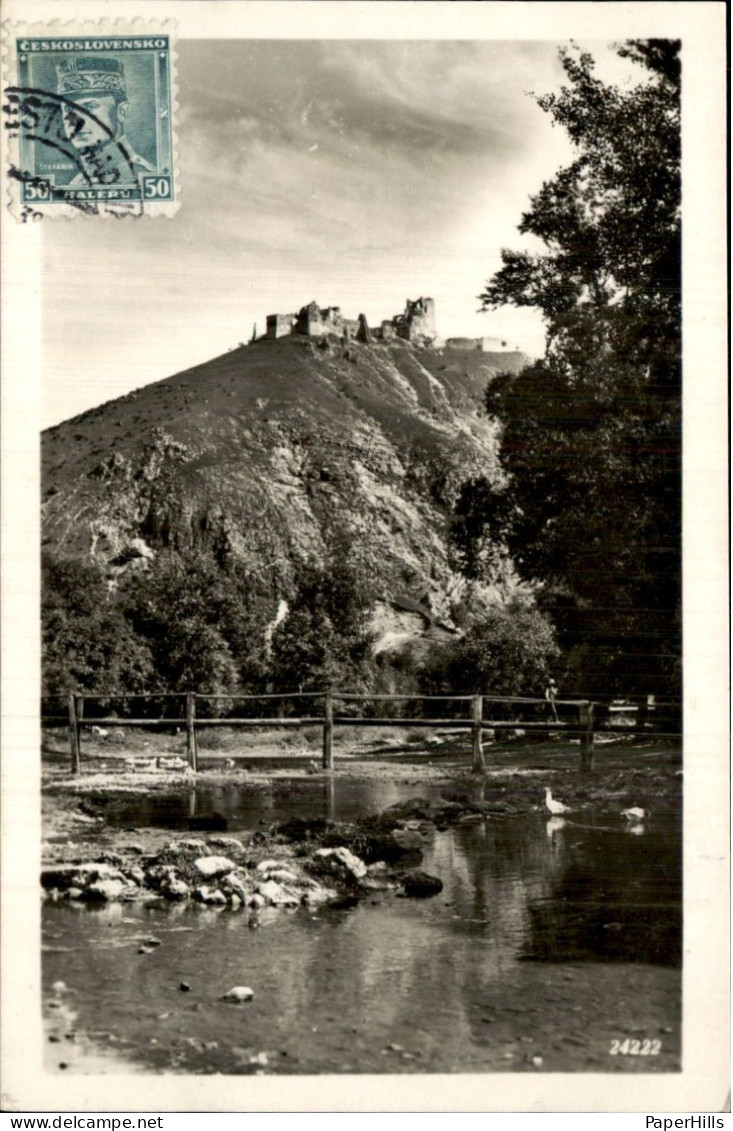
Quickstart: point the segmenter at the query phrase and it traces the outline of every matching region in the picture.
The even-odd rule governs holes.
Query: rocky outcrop
[[[406,595],[429,606],[435,621],[450,624],[453,604],[463,599],[465,586],[455,567],[447,537],[452,508],[466,479],[480,475],[498,480],[496,425],[483,412],[483,393],[493,375],[510,362],[519,369],[521,354],[494,362],[488,355],[418,348],[406,341],[361,343],[321,350],[311,338],[288,337],[257,342],[83,414],[43,433],[43,546],[63,557],[92,558],[103,566],[112,586],[129,571],[145,571],[160,551],[207,552],[220,562],[235,562],[274,593],[273,614],[301,562],[322,563],[337,540],[345,538],[373,569],[377,596]]]

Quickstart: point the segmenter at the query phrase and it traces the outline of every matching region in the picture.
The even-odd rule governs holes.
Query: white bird
[[[647,815],[646,810],[638,807],[632,807],[622,811],[620,815],[630,822],[640,822],[644,820]]]
[[[546,796],[545,801],[546,806],[550,813],[555,816],[572,811],[570,807],[559,801],[552,798],[551,790],[546,787],[545,792]]]

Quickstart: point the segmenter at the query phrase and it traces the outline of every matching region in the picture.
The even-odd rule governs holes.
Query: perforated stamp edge
[[[3,195],[5,207],[19,223],[32,223],[47,219],[80,219],[87,222],[109,219],[173,218],[180,206],[182,193],[177,125],[180,109],[178,87],[177,22],[166,19],[124,18],[89,20],[54,20],[32,23],[8,20],[0,25],[1,50],[2,106],[2,141],[0,145],[0,174],[4,188]],[[17,106],[17,96],[10,102],[7,92],[19,89],[17,41],[21,39],[58,39],[62,41],[79,41],[109,38],[154,38],[157,34],[168,37],[168,65],[170,134],[172,167],[173,198],[169,200],[143,199],[125,204],[112,201],[93,207],[38,200],[31,205],[22,200],[21,184],[33,175],[22,169],[20,131],[12,128],[12,115]]]

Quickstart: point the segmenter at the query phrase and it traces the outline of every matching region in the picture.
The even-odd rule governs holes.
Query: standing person
[[[554,679],[550,678],[545,691],[545,699],[549,704],[555,722],[559,721],[559,718],[556,706],[556,700],[558,692],[557,686]]]

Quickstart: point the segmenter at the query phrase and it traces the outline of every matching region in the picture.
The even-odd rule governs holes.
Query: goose
[[[644,820],[647,815],[647,811],[642,808],[636,807],[632,807],[622,811],[620,815],[628,821],[633,822],[640,822]]]
[[[570,807],[559,801],[552,798],[551,790],[546,787],[545,790],[545,803],[547,808],[552,815],[555,816],[572,811]]]

